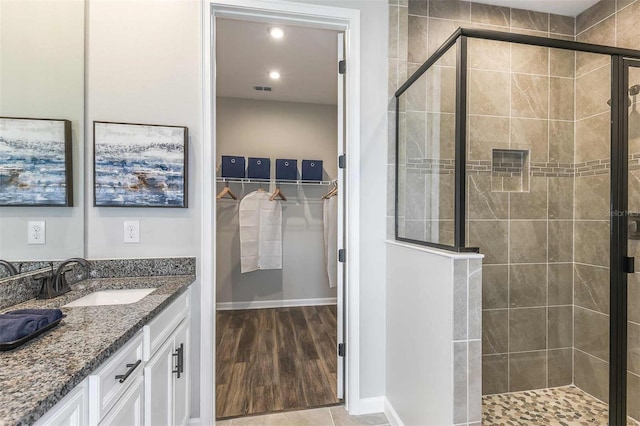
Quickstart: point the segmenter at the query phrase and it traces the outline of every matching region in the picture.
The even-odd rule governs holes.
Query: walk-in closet
[[[284,22],[246,21],[216,18],[216,99],[215,114],[217,193],[212,195],[216,213],[216,419],[338,404],[342,402],[343,363],[337,347],[343,342],[342,304],[344,263],[339,261],[339,251],[344,245],[342,218],[345,191],[339,157],[344,153],[342,133],[342,94],[344,89],[339,70],[342,34],[330,30],[288,25]]]

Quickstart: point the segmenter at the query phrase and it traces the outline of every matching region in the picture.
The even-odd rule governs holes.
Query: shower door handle
[[[633,257],[628,257],[626,255],[623,259],[623,272],[628,273],[634,273],[635,271],[635,258]]]

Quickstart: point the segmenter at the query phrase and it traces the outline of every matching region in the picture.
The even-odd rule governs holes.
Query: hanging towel
[[[337,196],[331,196],[331,197],[324,199],[323,208],[324,243],[325,249],[325,263],[329,281],[329,284],[331,288],[335,287],[337,282],[337,215],[338,201]]]
[[[282,208],[279,200],[270,201],[271,194],[265,191],[255,191],[244,197],[240,203],[239,214],[241,261],[241,273],[264,269],[282,269]]]

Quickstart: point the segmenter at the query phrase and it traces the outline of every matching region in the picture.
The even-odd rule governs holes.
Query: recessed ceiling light
[[[284,32],[282,28],[278,27],[270,27],[268,30],[269,33],[273,38],[278,39],[282,38],[284,36]]]
[[[269,77],[274,80],[278,80],[280,77],[280,73],[277,71],[272,71],[269,73]]]

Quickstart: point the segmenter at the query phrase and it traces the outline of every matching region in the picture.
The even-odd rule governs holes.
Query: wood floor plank
[[[337,323],[334,310],[324,306],[300,307],[253,310],[223,311],[216,316],[222,320],[215,325],[218,331],[216,353],[216,418],[224,418],[335,404],[339,402],[336,397],[336,355]]]

